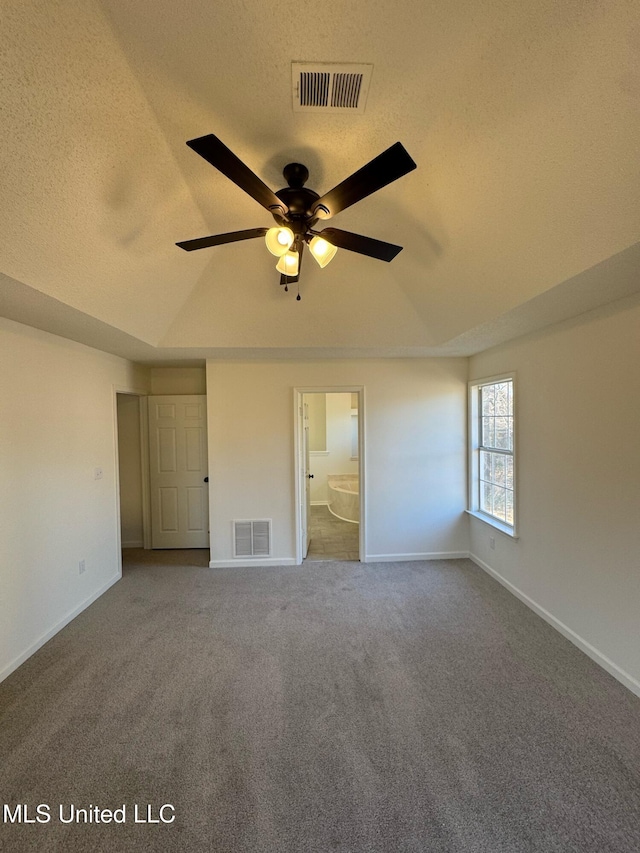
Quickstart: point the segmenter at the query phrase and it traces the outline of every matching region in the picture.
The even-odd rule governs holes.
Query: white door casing
[[[151,545],[153,549],[174,548],[209,548],[208,488],[206,408],[206,395],[164,395],[148,397],[151,518]]]
[[[303,529],[302,537],[303,545],[303,558],[306,558],[310,543],[311,510],[310,487],[310,480],[311,476],[310,469],[309,434],[310,425],[309,418],[309,404],[303,401],[303,457],[302,461],[305,485],[304,494],[305,505],[302,509]]]

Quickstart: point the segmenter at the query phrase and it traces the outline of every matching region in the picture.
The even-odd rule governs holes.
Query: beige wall
[[[206,374],[205,367],[170,367],[150,368],[150,394],[155,395],[187,395],[191,394],[200,395],[206,394]]]
[[[515,370],[517,374],[517,465],[519,539],[514,541],[472,517],[470,529],[472,555],[542,610],[547,618],[636,691],[640,693],[640,306],[637,296],[471,358],[471,377],[475,379]],[[489,547],[490,536],[495,537],[495,551]]]
[[[0,679],[9,673],[120,576],[119,529],[116,488],[116,417],[114,388],[146,391],[146,370],[136,369],[126,361],[0,318],[0,349],[2,405],[0,409],[0,512],[1,594],[0,599]],[[95,468],[102,468],[103,478],[94,479]],[[79,575],[79,561],[85,560],[86,571]]]
[[[465,428],[467,359],[392,359],[254,363],[207,362],[209,433],[211,549],[212,566],[232,562],[231,520],[273,518],[274,561],[295,560],[294,387],[365,386],[364,426],[366,435],[366,558],[371,559],[400,559],[438,554],[459,555],[468,552],[467,521],[464,512],[466,495]]]

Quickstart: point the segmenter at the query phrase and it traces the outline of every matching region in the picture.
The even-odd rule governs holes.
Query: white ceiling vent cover
[[[261,520],[233,520],[233,529],[234,557],[267,557],[271,555],[271,519],[263,519]]]
[[[343,113],[364,113],[373,68],[371,64],[304,63],[292,62],[293,112]]]

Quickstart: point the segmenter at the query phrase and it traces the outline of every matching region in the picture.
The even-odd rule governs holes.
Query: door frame
[[[302,504],[306,494],[303,466],[299,464],[303,445],[303,395],[313,393],[358,393],[358,430],[359,514],[359,561],[366,562],[366,444],[365,385],[349,385],[345,386],[316,386],[294,387],[293,392],[294,436],[294,468],[295,507],[294,524],[295,532],[296,564],[300,566],[303,562],[304,544],[302,540],[303,524],[302,511],[307,508]]]
[[[115,473],[115,495],[116,505],[118,569],[120,577],[122,573],[121,518],[119,461],[119,441],[117,401],[118,395],[137,396],[139,409],[141,476],[142,501],[143,549],[151,549],[150,504],[148,469],[149,460],[147,391],[113,384],[112,389],[114,428]]]

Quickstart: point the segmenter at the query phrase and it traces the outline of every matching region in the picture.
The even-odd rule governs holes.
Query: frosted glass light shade
[[[299,253],[288,251],[283,255],[281,256],[276,266],[276,269],[283,274],[289,276],[295,276],[298,274],[299,266]]]
[[[265,236],[265,242],[268,249],[273,255],[280,257],[286,253],[294,241],[294,234],[290,228],[277,226],[269,229]]]
[[[338,249],[320,236],[314,236],[309,244],[309,249],[312,255],[322,269],[324,267],[333,259]]]

